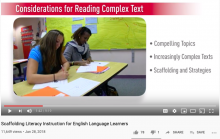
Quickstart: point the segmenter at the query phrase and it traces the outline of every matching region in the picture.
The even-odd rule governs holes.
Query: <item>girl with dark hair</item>
[[[81,27],[76,31],[75,31],[73,35],[71,37],[73,40],[67,43],[66,46],[64,53],[64,57],[69,61],[70,65],[77,65],[86,66],[84,65],[91,63],[89,62],[93,62],[92,58],[91,58],[89,46],[87,42],[92,34],[90,29],[86,27]]]
[[[26,77],[29,84],[35,84],[48,82],[60,80],[67,79],[68,75],[69,64],[65,57],[63,56],[62,51],[63,42],[64,38],[64,34],[61,31],[57,30],[50,30],[40,41],[39,45],[35,46],[31,51],[28,58],[27,71]]]

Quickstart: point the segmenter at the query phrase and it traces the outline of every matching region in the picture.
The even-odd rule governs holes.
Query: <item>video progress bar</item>
[[[4,105],[4,107],[43,107],[43,105]]]
[[[133,139],[162,139],[160,138],[130,138]]]
[[[132,105],[43,105],[43,107],[57,107],[55,108],[60,107],[101,107],[99,108],[104,107],[117,107],[115,108],[119,107],[132,108],[143,108],[141,107],[150,108],[154,108],[152,107],[159,108],[164,108],[168,107],[166,108],[172,107],[170,108],[178,107],[182,108],[183,107],[199,107],[197,108],[204,107],[217,107],[217,105],[140,105],[136,106]]]

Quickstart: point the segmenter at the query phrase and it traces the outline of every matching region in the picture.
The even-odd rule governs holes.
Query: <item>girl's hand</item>
[[[94,62],[91,58],[88,58],[87,62],[88,61],[90,62],[88,63]]]
[[[80,61],[79,65],[81,66],[85,66],[89,63],[87,61],[83,60],[84,61]]]
[[[59,72],[55,74],[55,80],[62,80],[67,79],[69,75],[68,72],[69,71],[62,71],[62,68],[60,72],[59,70]]]
[[[62,67],[58,72],[58,73],[61,72],[68,72],[68,71],[64,69],[63,71]]]

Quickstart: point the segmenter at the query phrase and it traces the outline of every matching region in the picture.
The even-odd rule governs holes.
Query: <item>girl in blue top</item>
[[[30,53],[28,58],[27,71],[26,77],[29,84],[35,84],[48,82],[60,80],[67,79],[68,75],[69,63],[63,55],[62,52],[62,48],[63,44],[64,34],[58,30],[50,30],[40,41],[39,45],[32,49]]]

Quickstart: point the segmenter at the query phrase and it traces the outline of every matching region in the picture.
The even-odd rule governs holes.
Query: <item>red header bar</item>
[[[1,14],[4,15],[73,15],[71,16],[78,15],[193,15],[198,13],[198,4],[194,3],[2,3],[1,6]]]

